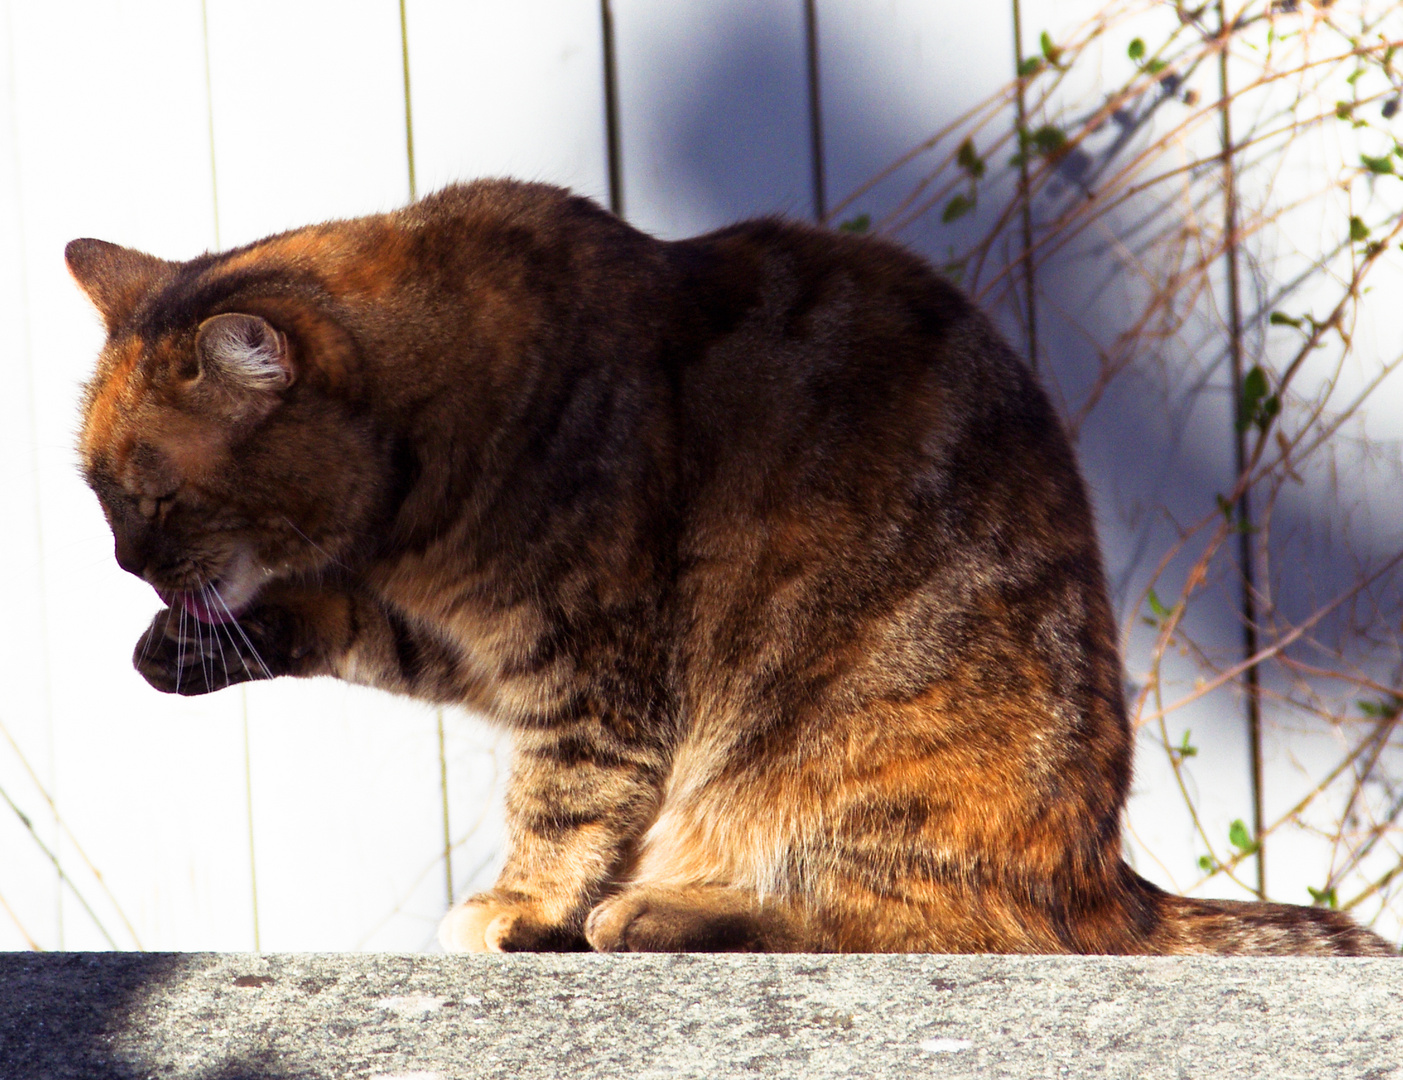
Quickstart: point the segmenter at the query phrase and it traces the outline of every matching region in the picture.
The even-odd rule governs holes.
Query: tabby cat
[[[160,691],[199,695],[254,678],[327,675],[485,714],[514,733],[507,862],[495,887],[452,910],[439,932],[447,949],[1391,954],[1387,943],[1330,910],[1177,898],[1140,879],[1121,859],[1121,815],[1132,771],[1116,641],[1087,500],[1067,439],[1037,382],[968,300],[907,251],[882,241],[773,220],[751,221],[683,242],[658,242],[582,198],[547,186],[492,180],[448,188],[394,213],[316,225],[180,264],[87,238],[67,246],[68,268],[102,315],[109,335],[85,399],[80,457],[112,528],[119,566],[152,584],[166,605],[135,648],[135,667]]]

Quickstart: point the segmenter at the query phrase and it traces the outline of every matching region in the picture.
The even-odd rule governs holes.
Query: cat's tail
[[[1145,883],[1154,893],[1159,916],[1151,951],[1162,954],[1353,956],[1398,957],[1398,950],[1377,934],[1360,926],[1343,912],[1284,904],[1189,898],[1166,893]]]

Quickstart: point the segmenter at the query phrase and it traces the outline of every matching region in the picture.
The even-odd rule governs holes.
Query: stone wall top
[[[0,1076],[7,1080],[350,1080],[458,1080],[462,1078],[820,1078],[1067,1077],[1188,1078],[1269,1077],[1275,1080],[1403,1080],[1403,966],[1388,960],[942,956],[510,955],[0,954]]]

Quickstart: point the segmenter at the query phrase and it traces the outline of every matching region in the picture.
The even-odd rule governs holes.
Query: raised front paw
[[[183,611],[168,608],[157,614],[137,643],[133,657],[134,668],[154,687],[164,692],[191,695],[205,694],[235,684],[297,672],[305,652],[295,645],[295,621],[291,613],[275,606],[261,605],[241,615],[237,621],[206,623]]]
[[[529,900],[488,892],[473,897],[451,910],[440,923],[437,939],[447,952],[579,951],[588,948],[579,929],[552,924],[542,916],[539,906]]]

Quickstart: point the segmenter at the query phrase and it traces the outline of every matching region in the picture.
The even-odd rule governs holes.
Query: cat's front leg
[[[204,694],[238,683],[286,675],[303,676],[328,675],[437,703],[481,705],[480,680],[461,666],[457,653],[436,635],[412,623],[354,583],[307,585],[280,583],[269,588],[251,607],[223,623],[207,623],[186,612],[168,609],[158,614],[136,645],[133,665],[155,688],[184,695]]]
[[[507,861],[495,887],[464,902],[448,914],[439,927],[439,941],[448,951],[565,951],[588,948],[584,935],[585,916],[607,891],[656,812],[665,765],[663,749],[644,738],[626,738],[597,720],[580,720],[559,731],[519,731],[507,804],[509,835]]]

